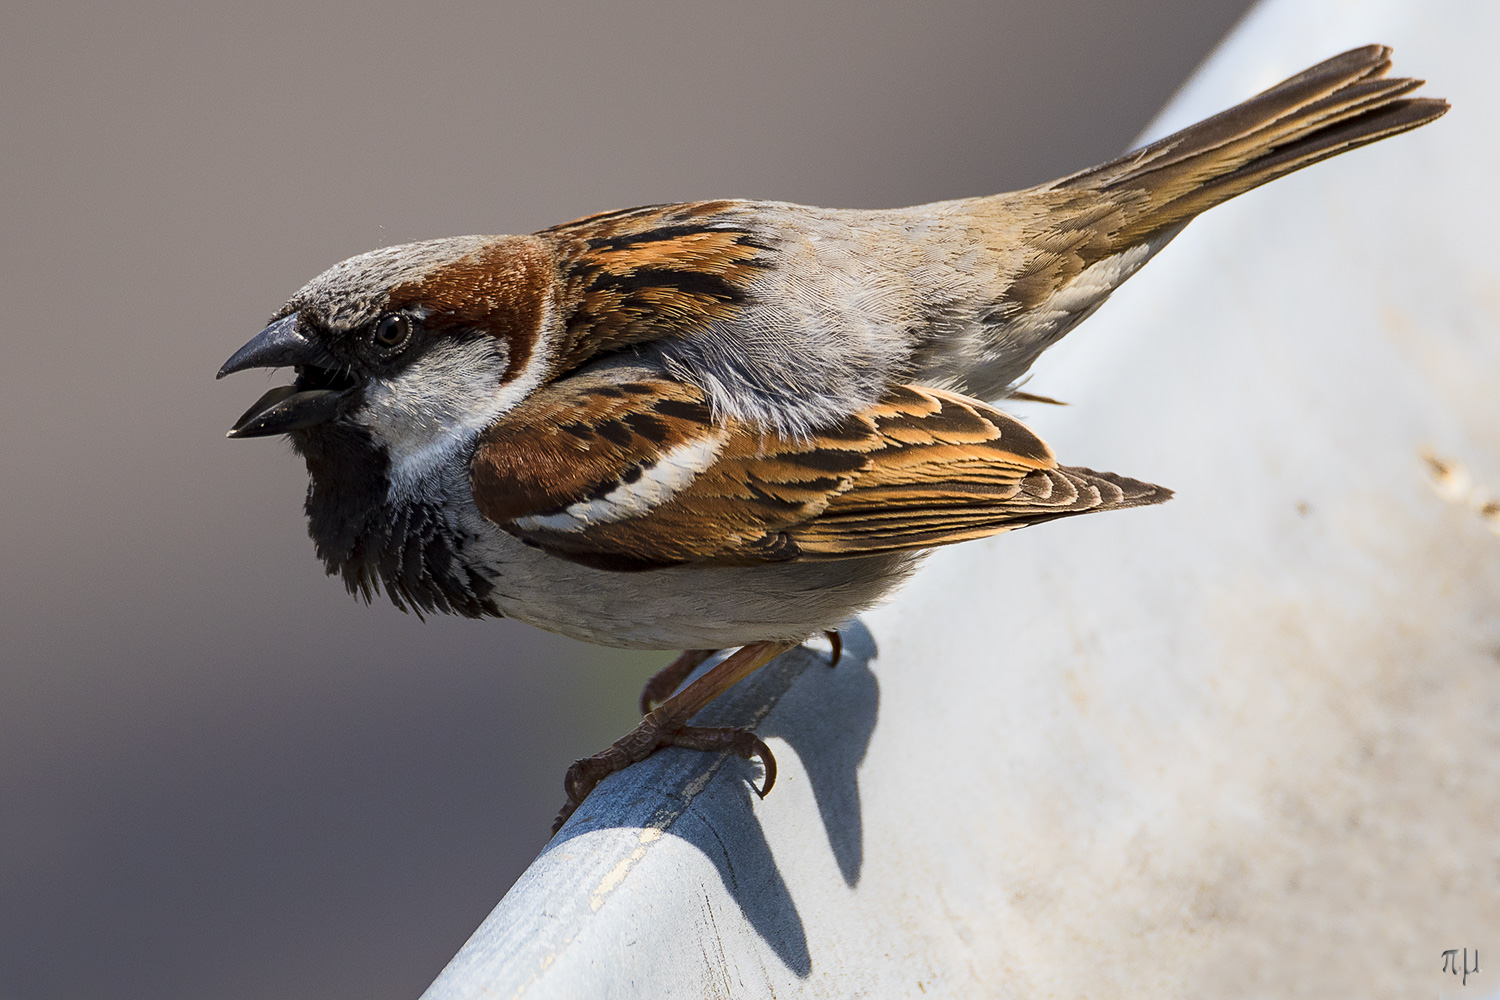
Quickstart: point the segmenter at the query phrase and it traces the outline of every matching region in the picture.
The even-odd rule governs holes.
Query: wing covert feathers
[[[734,320],[746,302],[750,285],[759,272],[773,265],[772,245],[754,224],[755,216],[742,201],[722,200],[651,206],[601,213],[545,230],[540,234],[553,240],[560,256],[560,301],[565,303],[564,341],[555,365],[558,372],[570,370],[588,359],[623,346],[666,337],[699,333],[711,323]]]
[[[1107,473],[1058,465],[1049,447],[1017,420],[977,401],[943,390],[898,386],[876,405],[806,437],[784,437],[732,422],[716,421],[700,389],[661,378],[614,381],[605,373],[572,377],[543,390],[482,435],[471,469],[475,500],[483,515],[529,543],[566,559],[606,569],[635,570],[682,564],[741,565],[802,559],[831,559],[930,548],[1075,514],[1162,502],[1170,490]]]

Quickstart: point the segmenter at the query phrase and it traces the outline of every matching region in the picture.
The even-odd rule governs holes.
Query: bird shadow
[[[654,828],[694,846],[714,865],[724,888],[763,940],[798,977],[809,976],[812,965],[804,925],[755,810],[753,785],[760,781],[759,766],[740,758],[669,748],[601,783],[546,848],[548,853],[584,833],[611,828]],[[806,773],[832,853],[846,886],[856,886],[863,866],[863,829],[857,769],[865,757],[878,714],[879,685],[869,665],[878,652],[872,634],[858,621],[842,631],[843,656],[831,669],[828,654],[803,647],[787,652],[721,696],[692,720],[698,726],[752,726],[762,738],[777,737],[791,747]]]

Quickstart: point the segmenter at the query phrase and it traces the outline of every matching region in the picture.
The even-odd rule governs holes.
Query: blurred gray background
[[[1244,0],[705,4],[700,1],[587,5],[461,2],[408,8],[352,4],[9,4],[0,33],[0,269],[7,303],[0,398],[0,998],[416,997],[544,843],[566,765],[629,728],[640,682],[667,657],[590,648],[509,622],[427,621],[352,601],[315,561],[299,509],[306,476],[283,443],[225,441],[223,431],[274,378],[254,373],[215,383],[213,372],[305,280],[339,259],[380,245],[461,233],[526,232],[600,209],[717,196],[772,198],[843,207],[893,206],[1030,185],[1118,154],[1245,8]]]

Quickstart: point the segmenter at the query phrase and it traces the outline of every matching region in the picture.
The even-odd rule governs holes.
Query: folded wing
[[[743,565],[801,559],[847,558],[950,544],[1069,515],[1162,502],[1170,490],[1112,474],[1058,465],[1050,449],[1023,424],[983,403],[941,390],[900,385],[867,409],[808,436],[785,437],[716,417],[701,389],[657,377],[632,378],[605,372],[571,377],[544,389],[485,433],[470,468],[475,500],[483,515],[523,540],[560,557],[599,568],[637,570],[684,564]]]

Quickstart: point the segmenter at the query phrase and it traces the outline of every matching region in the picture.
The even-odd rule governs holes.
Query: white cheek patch
[[[419,483],[470,446],[479,433],[532,392],[540,382],[545,363],[534,355],[519,378],[501,385],[509,363],[505,343],[487,336],[468,341],[439,343],[400,374],[390,379],[371,379],[366,385],[364,403],[351,417],[369,430],[376,441],[385,445],[391,462],[391,495],[411,493]]]
[[[556,514],[524,516],[515,520],[516,525],[523,530],[544,530],[556,532],[581,532],[596,524],[615,522],[645,515],[692,483],[697,476],[715,463],[728,437],[723,432],[678,446],[660,457],[633,482],[623,482],[602,497],[576,503]]]

